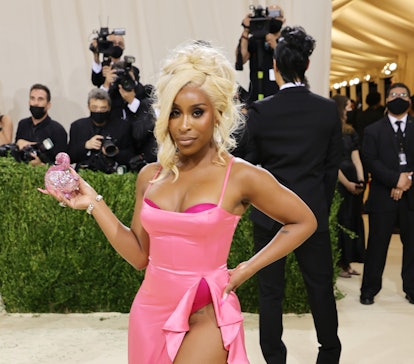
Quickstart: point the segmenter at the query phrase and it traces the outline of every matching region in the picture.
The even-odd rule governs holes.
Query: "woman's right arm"
[[[142,227],[140,220],[140,214],[142,203],[143,194],[142,189],[142,182],[138,176],[136,184],[136,197],[135,205],[131,227],[125,226],[116,216],[103,200],[96,202],[95,197],[90,200],[94,207],[90,213],[95,219],[106,237],[112,246],[117,252],[121,256],[136,269],[143,269],[148,265],[149,242],[148,235]]]
[[[80,177],[80,192],[74,197],[68,199],[58,192],[54,191],[48,191],[51,195],[71,208],[83,210],[89,210],[113,248],[128,262],[136,269],[143,269],[148,265],[149,243],[149,238],[140,221],[140,215],[144,193],[149,182],[155,174],[155,170],[154,163],[143,168],[138,175],[136,185],[135,205],[131,227],[125,226],[116,216],[108,206],[103,199],[99,201],[97,199],[98,193]]]

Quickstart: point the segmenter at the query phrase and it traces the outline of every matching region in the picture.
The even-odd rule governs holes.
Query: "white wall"
[[[136,66],[140,68],[142,83],[155,83],[160,64],[170,49],[185,41],[192,39],[204,39],[223,49],[233,63],[236,44],[242,31],[241,20],[249,10],[249,4],[262,5],[279,4],[285,11],[286,25],[302,25],[317,41],[316,50],[312,56],[308,77],[313,91],[327,96],[329,84],[331,9],[331,0],[303,0],[259,1],[237,0],[52,0],[0,0],[1,27],[0,42],[2,47],[0,69],[0,113],[11,114],[16,130],[19,119],[29,116],[28,103],[28,93],[31,85],[38,82],[50,87],[52,95],[51,117],[60,122],[68,129],[71,122],[88,114],[86,103],[87,94],[93,86],[90,81],[91,53],[88,49],[93,30],[103,26],[126,28],[126,54],[136,56]],[[248,79],[248,66],[238,74],[240,83],[247,87]]]

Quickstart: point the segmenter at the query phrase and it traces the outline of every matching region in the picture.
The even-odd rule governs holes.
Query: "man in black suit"
[[[389,89],[386,101],[388,115],[365,128],[362,155],[365,167],[371,176],[369,194],[366,204],[366,210],[369,215],[369,233],[360,300],[362,304],[368,305],[374,303],[374,297],[382,288],[382,276],[385,265],[389,242],[395,226],[399,226],[403,250],[402,272],[403,290],[406,294],[406,299],[414,305],[414,192],[412,188],[412,176],[414,168],[414,128],[413,119],[407,115],[411,105],[409,88],[403,83],[394,83]]]
[[[248,122],[249,151],[245,158],[255,164],[259,164],[273,174],[280,182],[300,196],[310,206],[318,221],[318,230],[295,251],[308,293],[310,307],[313,315],[318,340],[320,344],[317,363],[339,363],[341,344],[337,334],[338,323],[336,305],[333,288],[333,265],[328,223],[329,212],[336,184],[342,151],[341,123],[338,116],[336,105],[333,101],[310,92],[306,85],[305,72],[309,64],[309,58],[314,48],[315,40],[300,27],[288,28],[283,29],[274,54],[274,68],[276,79],[280,89],[276,94],[254,103],[248,113]],[[260,342],[262,351],[267,363],[276,364],[286,363],[286,348],[282,340],[282,305],[284,294],[284,268],[286,259],[281,259],[258,272],[260,317]],[[281,224],[271,219],[254,208],[251,215],[254,227],[255,250],[262,249],[281,227]]]

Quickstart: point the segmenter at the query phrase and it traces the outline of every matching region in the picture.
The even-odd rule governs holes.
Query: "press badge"
[[[398,156],[399,156],[399,165],[406,165],[407,163],[406,158],[406,154],[404,152],[400,152]]]

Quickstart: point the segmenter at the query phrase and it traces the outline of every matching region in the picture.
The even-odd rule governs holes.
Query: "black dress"
[[[340,183],[338,183],[338,190],[343,200],[342,201],[338,213],[338,224],[340,225],[338,235],[338,247],[341,253],[339,263],[340,266],[345,269],[353,262],[364,263],[365,247],[365,236],[364,225],[362,217],[363,197],[363,193],[356,195],[351,193]],[[352,152],[358,149],[358,136],[356,132],[343,134],[344,153],[342,161],[339,168],[348,180],[354,182],[358,182],[357,172],[351,158]],[[348,233],[353,232],[353,234]]]

